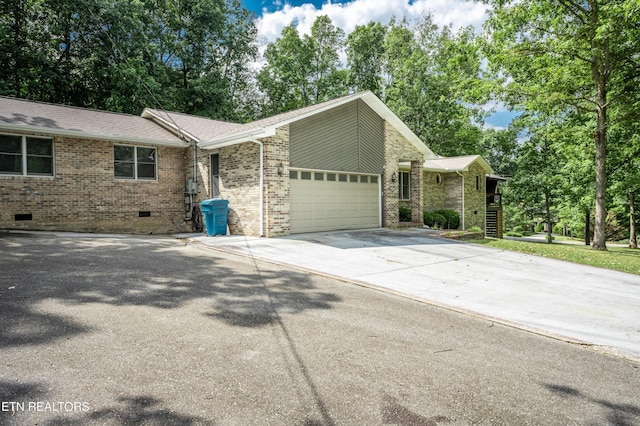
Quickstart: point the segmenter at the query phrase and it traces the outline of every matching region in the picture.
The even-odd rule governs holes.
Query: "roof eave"
[[[255,129],[236,134],[226,137],[216,139],[216,138],[203,142],[198,143],[198,146],[203,149],[215,149],[239,144],[247,142],[252,142],[256,140],[275,135],[275,127],[271,126],[271,127]]]
[[[110,135],[63,129],[58,129],[27,125],[14,125],[3,123],[0,126],[0,130],[37,133],[48,134],[54,136],[64,136],[85,139],[89,139],[106,141],[125,142],[137,144],[142,144],[180,148],[187,147],[188,143],[149,138],[142,138],[118,135]]]
[[[192,134],[184,130],[172,121],[167,120],[145,107],[141,115],[142,118],[149,119],[169,131],[181,138],[185,137],[194,142],[199,142],[199,138],[196,137]]]

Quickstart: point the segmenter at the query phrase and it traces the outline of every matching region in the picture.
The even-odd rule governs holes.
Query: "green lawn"
[[[536,255],[582,264],[605,268],[640,275],[640,249],[633,249],[618,247],[608,247],[609,251],[596,251],[585,245],[552,244],[520,241],[501,239],[485,239],[483,240],[473,240],[471,242],[485,245],[501,249]]]

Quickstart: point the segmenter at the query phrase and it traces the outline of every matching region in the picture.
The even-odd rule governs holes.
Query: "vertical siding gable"
[[[328,111],[291,124],[290,129],[290,167],[324,170],[348,171],[381,174],[384,160],[384,121],[361,100],[357,100]]]
[[[358,100],[359,157],[359,171],[366,173],[382,174],[383,170],[384,156],[384,120],[376,113],[362,100]]]

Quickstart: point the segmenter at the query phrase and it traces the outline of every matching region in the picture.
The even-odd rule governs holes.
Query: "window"
[[[311,172],[303,172],[305,171],[301,172],[301,179],[304,180],[311,180]]]
[[[327,173],[327,181],[336,181],[336,174],[334,173]]]
[[[210,156],[211,190],[211,197],[218,197],[220,194],[220,188],[219,183],[220,185],[219,166],[219,154],[215,153]]]
[[[480,190],[480,177],[478,176],[476,176],[476,190]]]
[[[323,181],[324,179],[324,173],[316,173],[318,172],[314,173],[314,180],[319,181]]]
[[[360,176],[360,182],[363,183],[368,183],[369,179],[369,177],[367,176]]]
[[[410,172],[399,172],[399,198],[402,200],[410,200]]]
[[[371,176],[370,181],[370,183],[375,184],[379,183],[378,182],[378,177],[376,176]]]
[[[296,171],[290,170],[289,175],[290,179],[298,179],[298,172]]]
[[[156,160],[157,156],[155,148],[120,145],[114,145],[114,176],[119,179],[156,180]]]
[[[349,182],[356,183],[358,182],[358,176],[356,175],[349,175]]]
[[[0,174],[39,176],[53,176],[53,140],[49,138],[42,138],[14,135],[0,135]]]
[[[437,185],[443,184],[442,183],[442,177],[440,173],[437,173],[435,176],[435,181]]]

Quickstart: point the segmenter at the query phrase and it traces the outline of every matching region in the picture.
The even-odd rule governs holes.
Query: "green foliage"
[[[479,233],[477,232],[482,232],[482,230],[481,228],[477,226],[474,226],[468,229],[469,232]]]
[[[347,55],[348,85],[356,91],[361,91],[370,90],[379,97],[383,97],[383,86],[384,80],[382,76],[383,58],[385,53],[384,42],[387,29],[379,23],[371,22],[365,26],[357,26],[347,37]]]
[[[402,222],[411,222],[412,220],[411,216],[412,216],[411,208],[403,207],[399,207],[399,221]]]
[[[608,251],[594,251],[588,246],[583,245],[555,244],[550,244],[502,239],[486,239],[474,242],[487,245],[499,249],[516,251],[580,264],[593,266],[635,274],[640,274],[640,251],[634,249],[614,247],[610,247]]]
[[[608,190],[607,183],[607,154],[612,142],[611,134],[619,123],[624,127],[637,120],[638,84],[640,77],[640,58],[637,53],[640,49],[640,20],[635,2],[613,2],[598,0],[586,2],[570,1],[555,3],[542,0],[508,1],[488,0],[493,9],[486,25],[486,52],[489,62],[488,70],[493,74],[494,90],[507,103],[535,117],[556,121],[560,124],[573,121],[576,114],[588,127],[585,132],[574,132],[570,146],[591,145],[595,152],[590,161],[590,167],[595,177],[595,248],[605,249],[605,233]],[[591,185],[570,186],[579,194],[589,194]],[[619,139],[614,141],[614,145],[628,145]]]
[[[424,211],[423,214],[423,218],[424,224],[430,227],[434,228],[457,229],[459,225],[459,217],[456,212],[448,210],[440,210],[432,212]],[[458,225],[454,227],[456,221],[456,217]]]
[[[440,215],[444,218],[444,222],[441,224],[447,229],[458,229],[460,225],[460,217],[457,212],[452,210],[442,209],[443,210],[438,210],[433,213]]]
[[[59,103],[138,114],[145,107],[155,107],[225,119],[239,119],[241,97],[248,89],[249,65],[257,56],[255,18],[235,0],[153,0],[146,2],[135,0],[83,0],[79,2],[67,0],[41,1],[37,0],[2,2],[0,18],[0,94]]]
[[[264,57],[268,62],[257,75],[258,86],[266,94],[266,103],[263,113],[266,116],[299,108],[331,99],[347,93],[347,72],[340,69],[339,52],[344,44],[344,32],[334,26],[328,16],[319,16],[314,23],[310,35],[300,36],[296,27],[292,24],[284,28],[279,39],[267,46]]]

